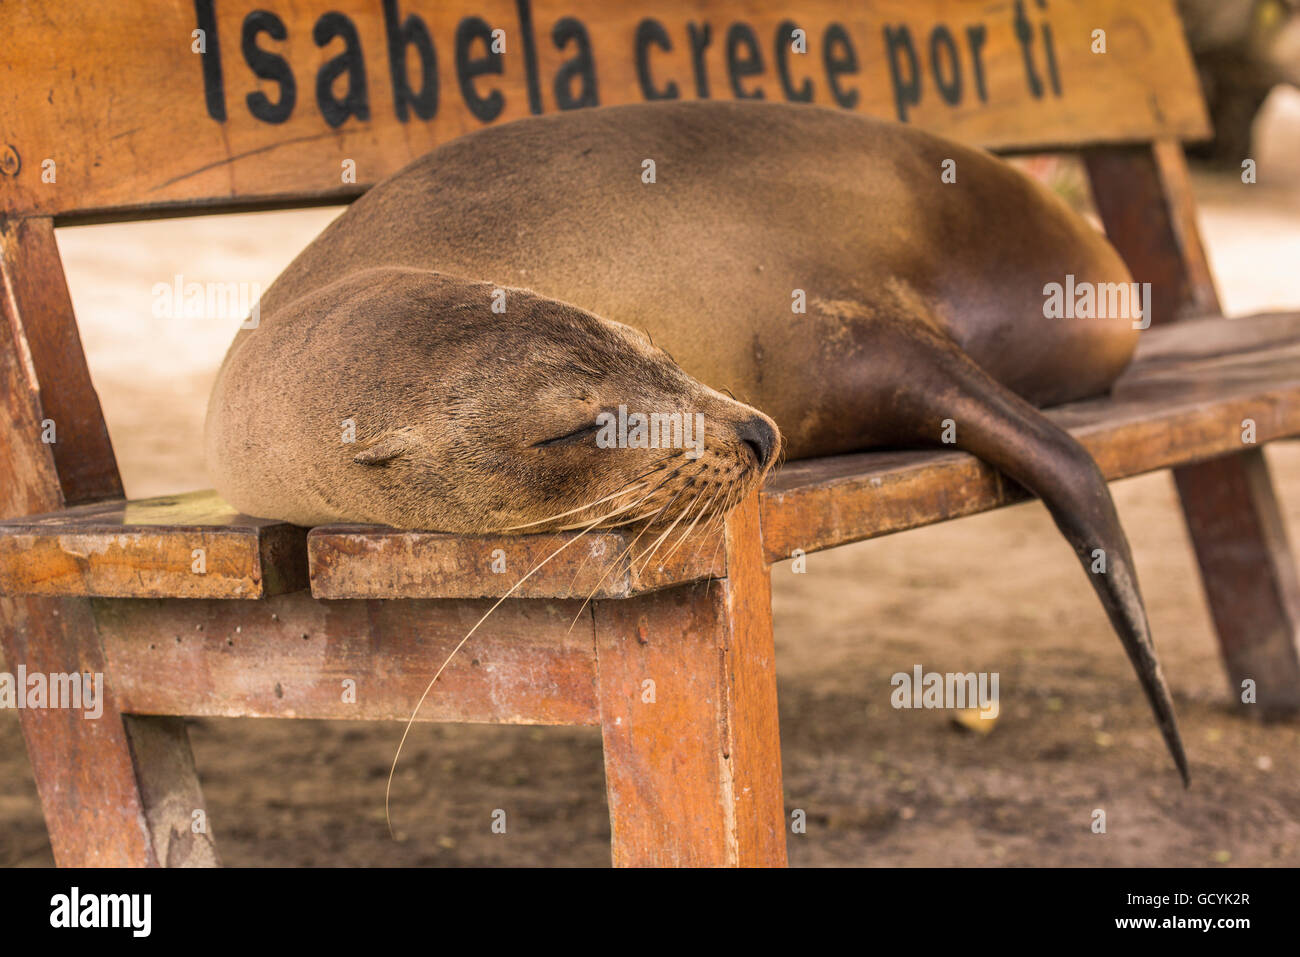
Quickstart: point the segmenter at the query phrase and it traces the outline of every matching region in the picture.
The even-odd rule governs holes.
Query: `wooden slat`
[[[413,597],[466,598],[500,596],[541,562],[549,559],[511,593],[514,598],[623,598],[675,584],[724,575],[725,559],[716,535],[676,550],[666,564],[634,565],[632,559],[653,542],[655,538],[628,531],[588,533],[566,548],[578,535],[461,536],[356,525],[313,528],[308,540],[311,586],[314,596],[331,599]]]
[[[183,718],[124,715],[123,722],[127,731],[156,860],[164,867],[215,867],[220,865],[211,820],[207,813],[188,739],[188,732]]]
[[[95,600],[95,612],[121,708],[134,714],[387,720],[406,720],[439,665],[491,605],[490,601],[320,602],[301,592],[256,602],[165,600]],[[562,725],[594,724],[598,721],[591,610],[579,614],[580,601],[510,601],[498,608],[451,663],[420,711],[419,720]]]
[[[726,538],[732,576],[711,586],[679,588],[632,600],[598,603],[595,617],[602,727],[614,863],[620,866],[783,866],[786,860],[785,832],[768,568],[762,562],[757,501],[752,497],[729,516]]]
[[[0,213],[78,218],[145,216],[180,210],[348,199],[436,145],[484,125],[577,106],[639,102],[654,96],[800,98],[906,122],[989,148],[1022,149],[1209,135],[1209,125],[1172,0],[1059,2],[920,0],[643,0],[632,5],[593,0],[161,0],[141,4],[85,3],[79,0],[12,0],[0,6],[0,111],[7,123],[0,148]],[[356,91],[364,109],[328,120],[317,91],[319,70],[345,52],[344,34],[356,32],[357,88],[345,70],[332,87],[336,99]],[[437,59],[436,102],[414,103],[393,81],[424,89],[419,47],[401,42],[399,22],[429,38]],[[493,59],[481,38],[457,44],[458,31],[479,25],[504,30],[505,52]],[[806,31],[807,53],[793,53],[779,29],[785,24]],[[585,43],[590,45],[590,85],[573,65]],[[203,27],[207,52],[194,53],[191,32]],[[1094,30],[1106,30],[1106,53],[1093,52]],[[355,164],[355,182],[343,181],[347,161]]]
[[[1163,139],[1153,144],[1088,149],[1084,156],[1098,212],[1106,226],[1109,240],[1118,248],[1136,281],[1151,283],[1152,323],[1158,326],[1184,315],[1217,315],[1221,311],[1195,217],[1194,200],[1179,142]]]
[[[725,584],[726,625],[722,665],[725,691],[725,771],[729,776],[736,864],[740,866],[785,866],[787,861],[783,782],[780,742],[770,572],[763,553],[760,509],[757,496],[751,496],[729,515],[725,527],[728,572]]]
[[[0,222],[0,259],[5,264],[1,290],[12,323],[22,316],[23,358],[40,377],[39,398],[41,414],[36,432],[27,437],[30,446],[41,443],[53,458],[63,505],[74,505],[124,495],[109,436],[84,355],[51,221],[42,219]],[[47,510],[50,504],[33,505],[32,511]],[[10,506],[5,515],[26,510]]]
[[[239,515],[211,491],[127,502],[115,501],[0,522],[0,594],[71,595],[106,597],[259,598],[307,587],[306,530],[282,523]]]

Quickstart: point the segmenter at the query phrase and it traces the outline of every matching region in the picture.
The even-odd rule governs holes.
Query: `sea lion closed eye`
[[[208,412],[206,447],[216,489],[243,512],[305,524],[367,522],[468,533],[675,520],[703,507],[724,510],[761,482],[783,451],[793,460],[877,447],[953,444],[987,461],[1041,497],[1086,569],[1103,549],[1107,573],[1089,576],[1136,669],[1184,781],[1187,767],[1166,686],[1155,656],[1130,552],[1102,475],[1084,449],[1034,408],[1105,393],[1131,359],[1143,315],[1097,309],[1104,318],[1061,318],[1047,292],[1054,287],[1097,289],[1095,304],[1130,289],[1131,277],[1113,248],[1055,197],[990,155],[901,126],[814,107],[755,103],[667,102],[571,112],[484,129],[439,148],[370,190],[305,249],[262,298],[260,326],[239,333],[218,375]],[[623,435],[653,414],[670,441],[644,445]],[[693,456],[683,434],[699,415],[704,440]]]

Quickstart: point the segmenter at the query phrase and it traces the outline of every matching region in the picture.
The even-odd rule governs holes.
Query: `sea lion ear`
[[[356,463],[371,466],[383,465],[409,452],[417,442],[413,430],[406,430],[391,430],[382,434],[365,448],[356,454],[352,460]]]

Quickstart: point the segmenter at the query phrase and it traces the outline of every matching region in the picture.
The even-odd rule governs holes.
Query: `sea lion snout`
[[[488,522],[508,530],[546,530],[592,524],[677,524],[684,529],[701,518],[727,512],[761,482],[779,455],[783,440],[774,422],[760,411],[694,381],[660,350],[635,346],[624,350],[617,368],[601,369],[582,385],[583,398],[567,399],[550,391],[540,403],[542,419],[515,454],[531,478],[526,490],[517,490]]]
[[[764,416],[753,416],[737,427],[737,434],[752,453],[759,468],[765,470],[772,460],[779,442],[779,434],[771,421]]]

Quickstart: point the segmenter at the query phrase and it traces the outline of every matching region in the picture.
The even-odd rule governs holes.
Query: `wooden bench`
[[[1154,325],[1114,396],[1053,410],[1113,478],[1173,468],[1233,689],[1255,680],[1261,713],[1300,708],[1300,595],[1260,444],[1300,433],[1300,315],[1223,320],[1198,234],[1179,141],[1207,135],[1203,104],[1170,0],[956,4],[939,0],[851,0],[605,4],[597,0],[245,2],[97,5],[51,0],[4,5],[6,83],[0,91],[7,141],[0,145],[0,265],[5,325],[0,335],[0,515],[0,630],[9,667],[47,673],[104,672],[107,689],[100,721],[56,709],[23,709],[21,720],[57,863],[64,865],[214,864],[217,859],[183,722],[186,714],[405,720],[437,663],[517,576],[492,573],[494,553],[516,572],[556,547],[554,535],[472,538],[362,526],[303,529],[236,514],[211,492],[127,501],[80,343],[53,233],[56,225],[346,201],[437,143],[482,125],[552,110],[678,94],[802,99],[908,121],[1000,151],[1081,150],[1106,229],[1139,280],[1153,283]],[[677,550],[666,566],[629,567],[623,530],[593,535],[522,584],[450,666],[421,720],[601,726],[616,864],[784,864],[785,836],[768,566],[791,556],[1011,504],[1025,493],[966,454],[865,453],[786,466],[715,535]],[[315,76],[348,47],[365,63],[322,87]],[[488,52],[494,28],[505,30],[505,53]],[[422,73],[426,34],[439,66]],[[645,677],[656,681],[655,704],[641,702]],[[345,96],[364,72],[365,95]],[[808,52],[792,51],[803,29]]]

